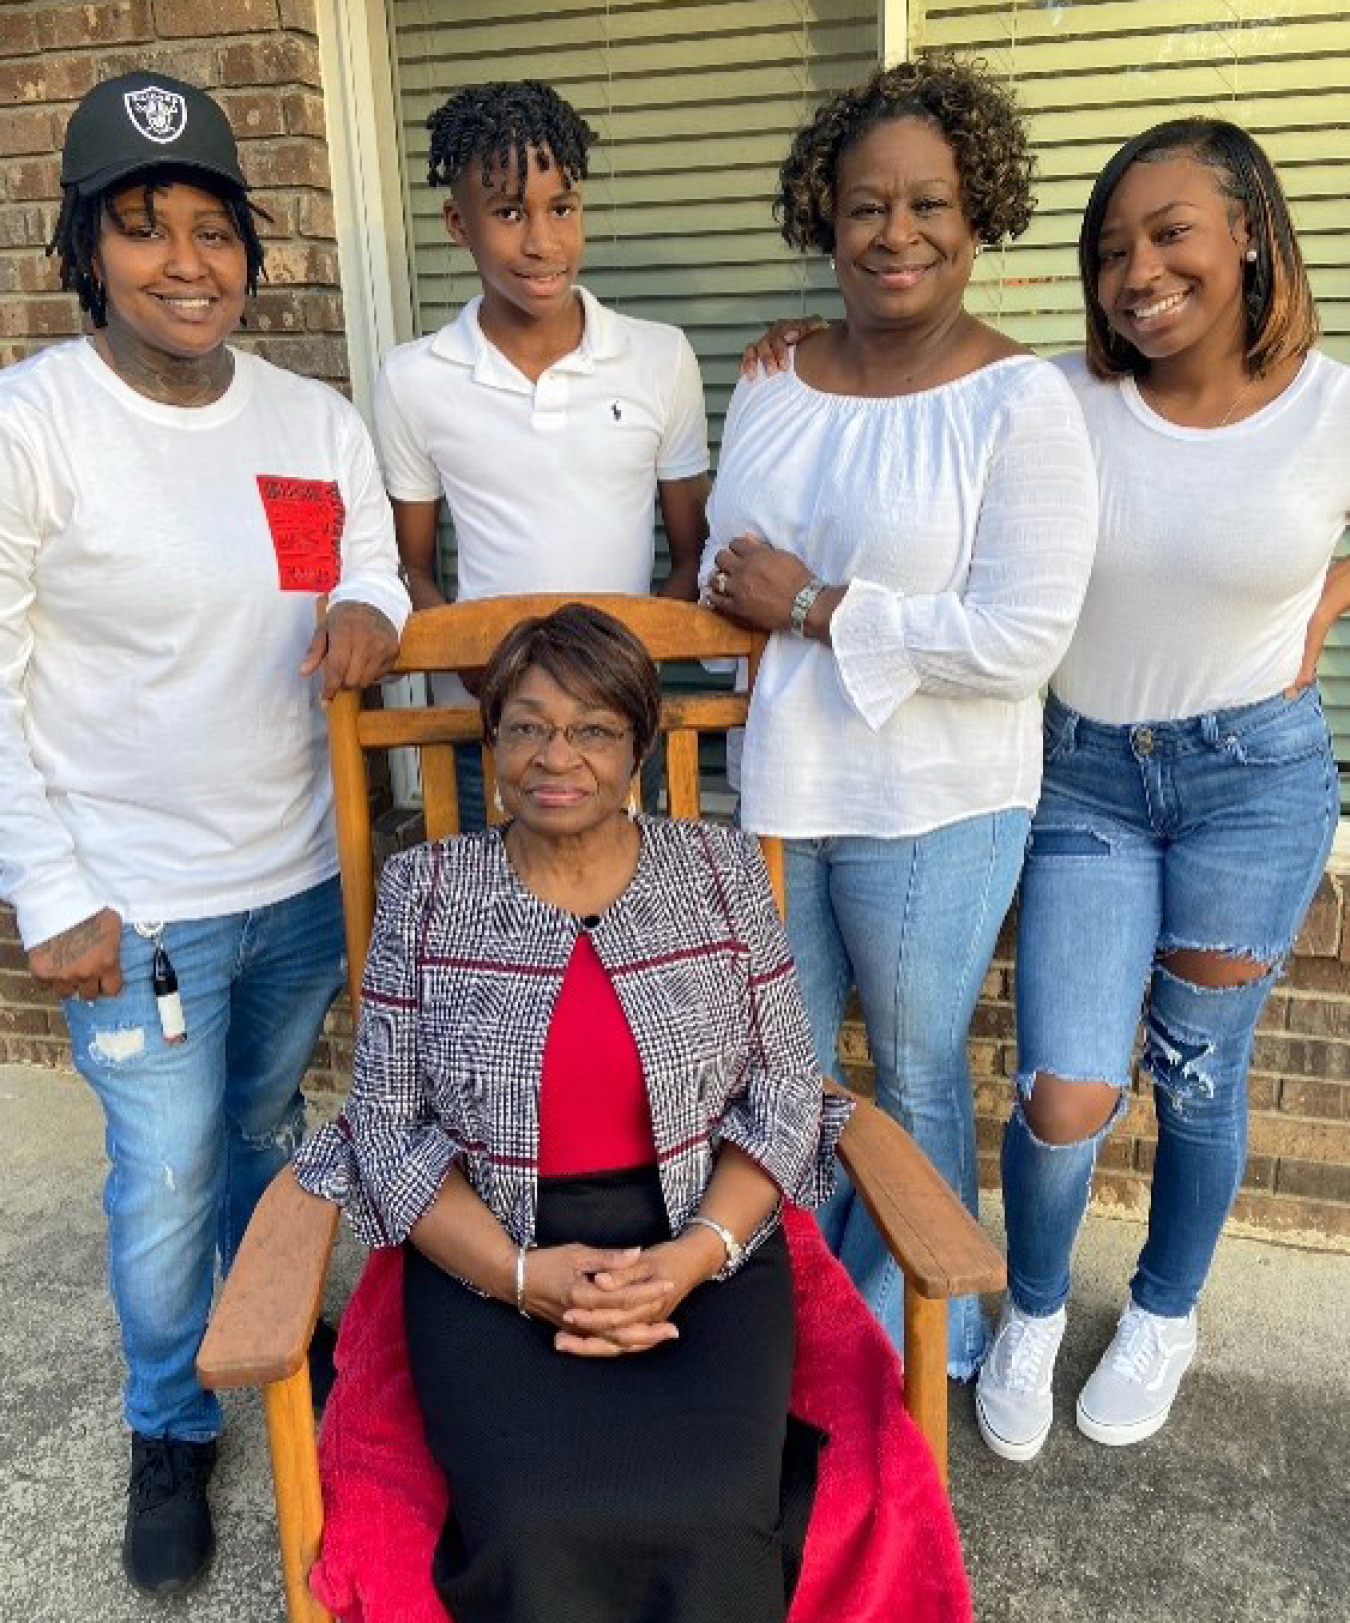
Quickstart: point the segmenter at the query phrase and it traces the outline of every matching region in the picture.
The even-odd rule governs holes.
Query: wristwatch
[[[791,633],[799,637],[806,637],[806,621],[810,611],[819,595],[826,589],[824,582],[813,574],[795,595],[790,606],[788,628]]]
[[[726,1226],[711,1218],[698,1214],[688,1220],[686,1227],[701,1226],[713,1231],[723,1243],[727,1256],[727,1269],[734,1268],[739,1262],[744,1252],[744,1247]]]

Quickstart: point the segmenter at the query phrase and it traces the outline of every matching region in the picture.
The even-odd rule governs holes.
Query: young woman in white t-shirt
[[[1196,1347],[1196,1302],[1245,1166],[1247,1072],[1258,1018],[1322,873],[1339,813],[1336,768],[1314,678],[1324,634],[1347,602],[1347,575],[1328,566],[1350,510],[1350,370],[1314,350],[1318,320],[1287,206],[1273,168],[1250,135],[1223,121],[1190,118],[1157,126],[1126,144],[1098,178],[1083,221],[1079,255],[1088,315],[1087,355],[1063,362],[1093,437],[1101,494],[1100,544],[1083,611],[1045,707],[1045,777],[1022,880],[1017,959],[1018,1095],[1002,1148],[1010,1291],[976,1392],[980,1431],[995,1453],[1020,1462],[1037,1454],[1052,1423],[1052,1370],[1065,1323],[1071,1255],[1100,1143],[1125,1109],[1135,1031],[1144,1012],[1143,1070],[1152,1082],[1158,1130],[1148,1233],[1115,1336],[1076,1402],[1079,1429],[1106,1445],[1136,1443],[1162,1427]]]

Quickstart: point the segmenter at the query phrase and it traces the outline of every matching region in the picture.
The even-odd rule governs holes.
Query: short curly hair
[[[833,215],[838,164],[842,156],[882,123],[906,117],[922,118],[939,130],[952,149],[960,181],[962,207],[978,241],[988,245],[1021,235],[1029,223],[1035,201],[1031,191],[1034,163],[1022,119],[1011,92],[993,79],[982,62],[936,52],[878,71],[864,84],[843,92],[821,106],[810,121],[798,131],[781,169],[774,209],[784,240],[796,250],[830,252],[834,249]]]
[[[495,746],[503,710],[529,670],[539,668],[576,700],[621,714],[632,729],[635,768],[646,758],[656,737],[660,721],[661,689],[657,668],[642,642],[616,618],[590,605],[570,602],[547,616],[524,619],[500,643],[486,666],[478,694],[484,737]]]

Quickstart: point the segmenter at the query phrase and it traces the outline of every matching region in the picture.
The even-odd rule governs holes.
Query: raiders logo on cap
[[[142,89],[125,93],[124,101],[129,118],[139,133],[155,143],[168,144],[178,139],[186,127],[187,113],[185,98],[177,92],[152,84]]]
[[[63,148],[61,181],[85,198],[140,172],[160,166],[201,171],[247,190],[239,164],[236,144],[226,112],[205,92],[156,68],[137,70],[102,82],[85,95],[68,122]]]

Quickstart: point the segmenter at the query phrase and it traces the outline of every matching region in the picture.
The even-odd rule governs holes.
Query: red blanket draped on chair
[[[954,1519],[926,1445],[902,1406],[900,1369],[893,1351],[807,1213],[789,1209],[785,1221],[792,1262],[798,1341],[792,1392],[792,1411],[828,1432],[800,1577],[788,1623],[970,1623],[973,1614]],[[337,1352],[339,1377],[326,1411],[319,1443],[326,1520],[322,1554],[309,1579],[314,1594],[344,1623],[447,1623],[430,1578],[433,1551],[445,1517],[446,1487],[424,1444],[406,1357],[402,1312],[402,1254],[397,1249],[373,1253],[342,1320]]]

